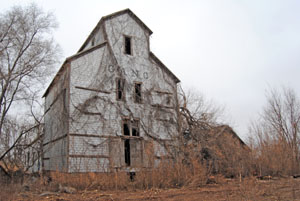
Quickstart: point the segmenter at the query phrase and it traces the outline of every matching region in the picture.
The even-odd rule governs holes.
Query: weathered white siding
[[[52,88],[47,95],[45,101],[45,115],[44,119],[45,123],[45,127],[43,141],[43,154],[44,170],[56,170],[63,171],[67,169],[67,152],[68,148],[67,144],[68,122],[69,100],[68,94],[69,92],[69,71],[68,64],[64,64],[66,65],[63,71],[56,78],[55,83]]]
[[[168,154],[158,142],[171,141],[178,133],[176,123],[177,119],[176,104],[177,93],[176,82],[168,72],[149,53],[149,33],[134,19],[129,14],[125,13],[105,20],[102,24],[80,53],[69,59],[70,67],[69,103],[68,136],[68,152],[63,154],[68,156],[68,172],[75,172],[96,171],[100,172],[107,171],[111,168],[124,168],[124,144],[127,137],[123,136],[122,118],[126,117],[130,119],[138,119],[140,137],[130,137],[131,157],[131,167],[150,167],[149,157],[146,153],[145,147],[150,147],[149,144],[155,144],[150,148],[156,157],[156,164],[161,156]],[[125,80],[125,101],[116,100],[117,90],[116,78],[121,78]],[[142,103],[134,103],[134,87],[137,82],[142,84]],[[132,55],[125,54],[124,47],[124,36],[131,37]],[[50,91],[46,98],[46,106],[49,99],[53,96]],[[54,120],[49,120],[52,116],[47,119],[49,127]],[[48,152],[49,157],[54,156],[54,153]],[[53,132],[54,128],[48,128]]]

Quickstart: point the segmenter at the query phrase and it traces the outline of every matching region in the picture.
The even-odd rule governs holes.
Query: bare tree
[[[212,128],[222,123],[222,118],[224,115],[224,108],[218,105],[211,100],[209,100],[202,94],[192,89],[185,91],[180,89],[179,93],[179,97],[180,113],[181,119],[179,123],[182,130],[181,133],[188,133],[189,137],[196,141],[200,143],[204,141],[205,136],[209,133]]]
[[[300,135],[299,131],[300,123],[300,100],[294,90],[287,88],[283,88],[281,91],[273,89],[269,90],[267,94],[267,103],[259,120],[252,125],[250,130],[257,139],[258,158],[260,159],[260,171],[264,174],[294,174],[299,173],[299,139]]]
[[[33,106],[38,100],[39,92],[47,79],[54,71],[54,67],[57,63],[60,52],[58,46],[53,40],[51,35],[53,30],[57,27],[53,14],[44,12],[34,4],[24,7],[15,7],[0,16],[0,104],[0,138],[4,137],[9,138],[11,135],[11,129],[8,128],[13,119],[18,121],[17,115],[21,114],[20,110],[25,111],[27,110],[33,114]],[[14,146],[21,138],[26,133],[36,127],[36,123],[41,123],[32,117],[34,126],[30,125],[19,127],[15,140],[9,145]],[[6,147],[5,155],[12,147]],[[1,159],[5,156],[2,154]]]

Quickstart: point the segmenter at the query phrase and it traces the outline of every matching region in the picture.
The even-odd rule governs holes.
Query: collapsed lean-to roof
[[[61,67],[48,87],[45,92],[43,96],[44,97],[47,95],[51,87],[54,83],[55,79],[63,69],[64,68],[64,64],[75,57],[82,54],[86,52],[90,52],[94,47],[88,49],[84,51],[83,50],[85,47],[97,32],[101,26],[102,26],[105,21],[118,16],[122,15],[126,13],[130,16],[146,31],[151,35],[153,32],[129,9],[125,9],[111,14],[106,16],[102,17],[96,26],[85,41],[76,54],[66,59]],[[179,83],[180,81],[161,61],[151,52],[149,52],[149,56],[167,73],[173,78],[176,83]],[[109,42],[107,41],[102,44],[99,45],[101,46]],[[96,47],[99,46],[98,44]]]

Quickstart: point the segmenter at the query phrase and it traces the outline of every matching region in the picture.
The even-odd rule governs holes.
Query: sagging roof
[[[94,35],[99,29],[100,27],[104,22],[105,21],[113,18],[124,14],[126,13],[132,17],[139,25],[147,31],[148,31],[150,35],[153,33],[137,16],[128,8],[127,9],[116,12],[106,16],[102,17],[96,26],[90,34],[86,40],[80,48],[78,52],[82,51],[84,48],[88,43]]]

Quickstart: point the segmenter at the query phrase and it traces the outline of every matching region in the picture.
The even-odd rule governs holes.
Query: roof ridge
[[[82,51],[84,47],[85,47],[97,30],[98,30],[105,20],[112,19],[110,18],[116,17],[125,13],[127,13],[136,20],[138,24],[139,24],[150,33],[150,36],[153,33],[149,27],[141,20],[128,8],[127,9],[121,10],[110,14],[102,17],[101,18],[95,27],[89,35],[83,44],[78,51],[78,52]]]

